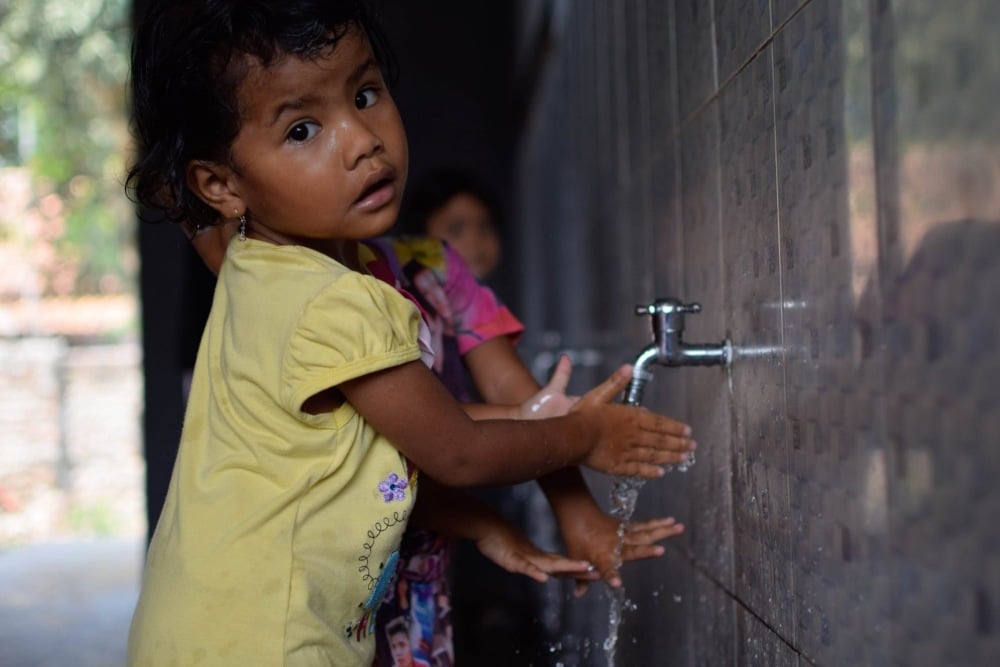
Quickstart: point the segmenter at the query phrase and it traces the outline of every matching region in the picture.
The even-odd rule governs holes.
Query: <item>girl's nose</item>
[[[344,123],[342,127],[342,142],[345,165],[350,169],[357,167],[365,159],[378,154],[383,148],[383,143],[376,130],[360,119],[355,118]]]

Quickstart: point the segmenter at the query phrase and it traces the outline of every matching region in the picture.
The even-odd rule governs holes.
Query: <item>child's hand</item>
[[[541,583],[547,582],[549,575],[563,575],[584,576],[593,569],[587,561],[571,559],[559,554],[543,551],[507,522],[495,522],[484,536],[476,541],[477,547],[482,554],[507,571],[516,574],[523,574]]]
[[[619,524],[614,518],[602,512],[598,511],[587,517],[560,527],[569,554],[589,561],[595,565],[585,576],[578,576],[574,592],[575,597],[581,597],[588,589],[590,581],[602,579],[612,588],[619,588],[622,583],[613,552],[617,544]],[[685,527],[670,517],[630,523],[625,533],[621,553],[621,563],[662,556],[665,550],[657,542],[681,534]]]
[[[519,419],[540,419],[561,416],[569,412],[580,397],[566,395],[565,391],[568,385],[572,371],[572,364],[568,356],[562,354],[547,385],[522,404],[519,409]]]
[[[665,472],[663,465],[674,465],[688,460],[688,453],[696,449],[696,443],[690,438],[691,430],[689,426],[643,408],[610,402],[625,388],[631,378],[631,367],[626,364],[600,385],[591,390],[574,405],[571,411],[585,414],[595,421],[599,433],[597,442],[583,461],[584,465],[601,472],[618,476],[661,477]]]

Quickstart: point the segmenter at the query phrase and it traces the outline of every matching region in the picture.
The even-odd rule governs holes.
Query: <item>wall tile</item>
[[[732,532],[730,467],[731,463],[730,400],[727,374],[719,368],[685,368],[667,370],[687,382],[688,418],[699,446],[696,464],[681,475],[688,475],[695,501],[685,522],[689,526],[686,542],[700,564],[716,578],[728,584],[732,581]],[[693,342],[719,342],[725,337],[724,296],[720,261],[721,237],[718,196],[720,172],[718,144],[719,130],[718,109],[714,106],[695,120],[680,138],[681,197],[685,272],[683,292],[672,295],[683,300],[701,302],[702,314],[687,316],[685,338]]]
[[[712,5],[702,0],[673,0],[676,25],[678,76],[678,96],[679,120],[683,121],[715,92],[718,80],[715,64],[714,45],[712,35],[713,26]]]
[[[777,146],[789,421],[792,435],[794,543],[797,585],[796,610],[799,641],[806,656],[834,664],[865,664],[885,659],[888,652],[887,634],[882,631],[887,606],[885,516],[886,506],[886,451],[882,445],[881,362],[874,350],[880,322],[876,303],[861,304],[875,280],[874,227],[871,124],[866,82],[869,63],[864,56],[848,53],[847,44],[863,44],[867,28],[863,2],[823,2],[810,3],[775,39]]]
[[[992,112],[1000,75],[1000,51],[989,37],[1000,24],[1000,5],[984,0],[964,0],[956,5],[879,0],[771,0],[769,29],[759,1],[653,2],[572,3],[566,41],[553,56],[552,93],[539,100],[522,150],[526,209],[518,220],[546,248],[555,234],[561,247],[537,258],[545,266],[532,273],[545,297],[537,315],[564,336],[600,345],[606,360],[630,358],[649,340],[648,324],[630,314],[637,302],[666,295],[703,303],[703,313],[687,317],[686,340],[709,343],[730,335],[742,353],[732,369],[656,369],[646,405],[691,422],[700,445],[697,465],[643,488],[639,516],[676,515],[688,528],[670,543],[668,557],[626,567],[626,585],[639,606],[628,619],[628,664],[824,664],[879,665],[991,664],[1000,661],[1000,543],[991,524],[1000,513],[1000,395],[994,390],[999,367],[1000,258],[1000,116]],[[579,639],[606,632],[606,607],[599,597],[564,605],[565,628]],[[766,49],[719,91],[717,87],[774,26],[782,26]],[[566,655],[565,664],[602,664],[600,653]],[[594,492],[606,500],[608,480],[592,475]],[[600,380],[594,368],[574,381]]]
[[[718,58],[718,76],[720,84],[730,78],[754,53],[770,34],[771,28],[769,0],[735,0],[728,2],[713,2],[716,50]]]
[[[734,363],[731,370],[733,442],[733,501],[736,590],[741,599],[778,631],[793,637],[792,600],[794,594],[793,565],[789,540],[788,456],[786,437],[781,318],[781,283],[774,169],[774,124],[770,56],[756,59],[723,91],[719,100],[720,120],[722,240],[727,331],[734,344]]]

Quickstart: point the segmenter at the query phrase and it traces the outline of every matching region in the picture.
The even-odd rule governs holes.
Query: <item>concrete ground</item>
[[[0,551],[0,667],[124,667],[128,627],[138,592],[144,543],[143,538],[115,538],[99,540],[49,542]]]

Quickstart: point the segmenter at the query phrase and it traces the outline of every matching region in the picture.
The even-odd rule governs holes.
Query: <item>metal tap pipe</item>
[[[644,386],[652,377],[651,367],[658,364],[669,367],[730,365],[733,354],[732,345],[728,339],[718,344],[690,344],[683,341],[686,313],[697,314],[702,310],[699,303],[685,304],[676,298],[661,298],[646,306],[636,306],[635,315],[648,315],[651,319],[653,341],[638,354],[633,364],[633,378],[626,390],[623,402],[635,406],[641,405]]]

